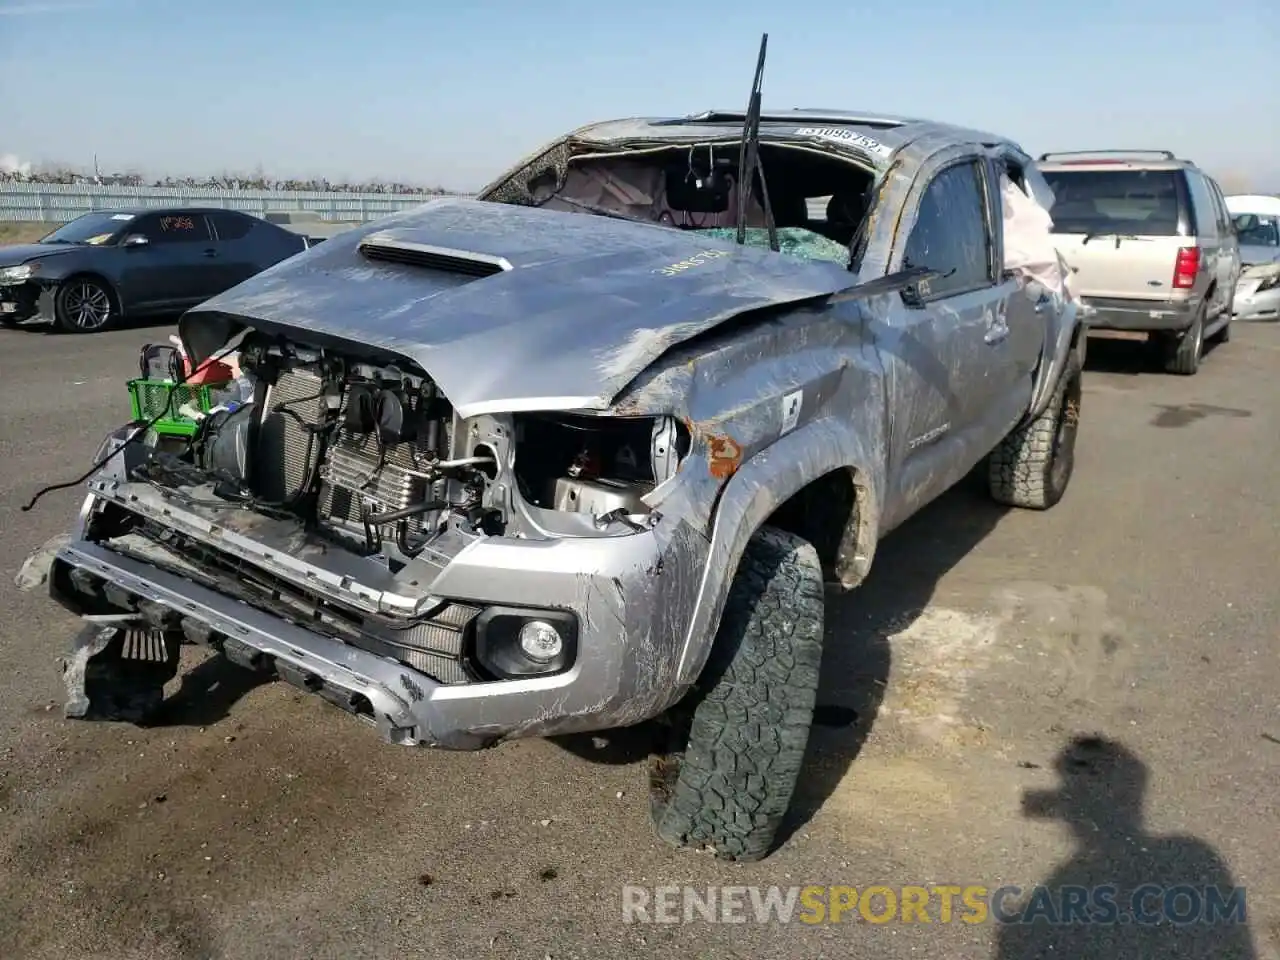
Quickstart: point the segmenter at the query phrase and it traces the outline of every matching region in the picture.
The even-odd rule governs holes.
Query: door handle
[[[218,256],[217,251],[214,249],[206,249],[203,253],[203,257],[213,258]]]

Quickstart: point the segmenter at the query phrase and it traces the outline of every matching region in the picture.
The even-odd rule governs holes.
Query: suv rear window
[[[1178,186],[1179,170],[1124,170],[1088,171],[1042,170],[1042,175],[1054,191],[1055,203],[1051,212],[1056,233],[1121,233],[1148,236],[1175,236],[1178,232],[1180,197]]]

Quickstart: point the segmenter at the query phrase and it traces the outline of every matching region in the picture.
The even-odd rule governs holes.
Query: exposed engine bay
[[[250,331],[240,344],[239,367],[252,395],[204,417],[191,438],[162,437],[128,449],[119,467],[90,481],[99,502],[88,520],[87,538],[189,577],[346,642],[402,660],[446,683],[484,679],[462,665],[463,633],[481,609],[432,596],[432,583],[453,557],[477,538],[610,537],[641,531],[657,519],[651,495],[674,475],[690,444],[686,429],[672,418],[534,414],[460,418],[429,376],[422,372],[306,347]],[[136,598],[106,598],[105,613],[148,606]]]
[[[687,432],[673,418],[630,418],[536,414],[462,420],[427,375],[276,341],[250,333],[240,350],[240,368],[254,386],[253,398],[232,410],[218,410],[207,417],[183,451],[153,451],[129,476],[211,508],[240,507],[273,517],[290,518],[359,556],[382,556],[400,565],[421,555],[429,542],[451,523],[471,535],[532,536],[600,532],[615,520],[641,524],[651,509],[644,498],[673,475],[688,446]],[[566,529],[543,515],[548,512],[578,515],[583,522]]]

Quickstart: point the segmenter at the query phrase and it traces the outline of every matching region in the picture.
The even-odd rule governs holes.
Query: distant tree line
[[[308,191],[322,192],[432,195],[446,195],[454,192],[442,188],[376,179],[366,182],[335,182],[325,178],[303,179],[299,178],[279,179],[259,173],[248,175],[227,174],[203,177],[148,177],[135,172],[100,174],[85,173],[68,168],[53,167],[23,171],[0,171],[0,183],[66,184],[240,190]]]

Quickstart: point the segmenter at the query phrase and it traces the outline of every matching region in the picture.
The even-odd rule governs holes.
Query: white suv
[[[1073,271],[1073,286],[1092,310],[1088,320],[1091,329],[1145,332],[1160,349],[1166,371],[1182,374],[1195,374],[1206,338],[1229,339],[1232,295],[1242,268],[1237,237],[1219,185],[1195,164],[1166,151],[1103,151],[1043,154],[1036,164],[1057,197],[1052,210],[1056,244]]]

